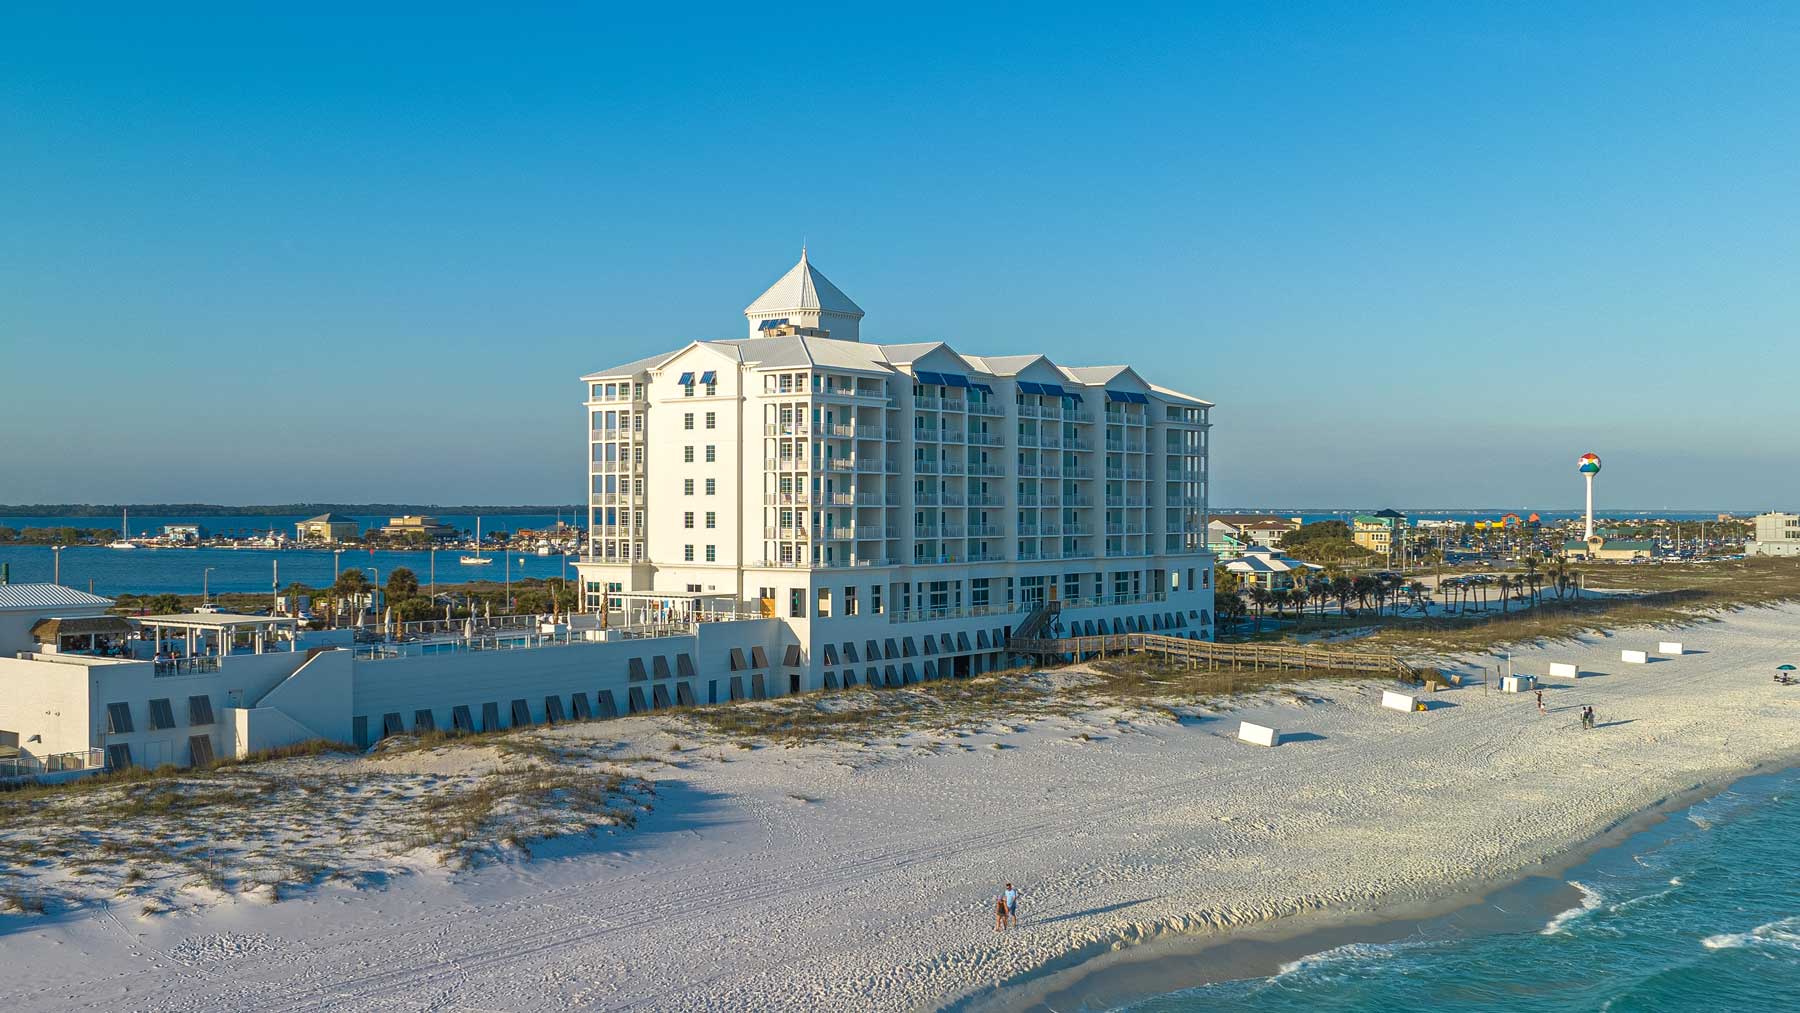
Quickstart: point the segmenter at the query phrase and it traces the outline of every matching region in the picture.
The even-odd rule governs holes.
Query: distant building
[[[1238,575],[1246,587],[1261,587],[1271,590],[1285,590],[1294,586],[1296,580],[1324,567],[1287,557],[1268,549],[1251,549],[1224,564],[1227,571]]]
[[[358,526],[354,520],[329,513],[327,513],[296,523],[296,539],[303,544],[312,543],[332,544],[357,538]]]
[[[1655,555],[1656,547],[1654,541],[1610,539],[1597,533],[1590,541],[1572,540],[1565,541],[1562,546],[1565,554],[1571,557],[1600,561],[1629,561],[1637,559],[1650,559]]]
[[[1209,540],[1222,535],[1228,536],[1245,545],[1259,545],[1272,548],[1277,547],[1285,535],[1300,528],[1303,522],[1297,517],[1286,518],[1272,515],[1258,515],[1225,514],[1211,516],[1208,527]]]
[[[435,540],[453,538],[459,533],[456,528],[440,523],[434,516],[414,515],[408,515],[399,517],[392,517],[387,524],[379,529],[382,536],[403,538],[410,535],[419,534],[429,539]]]
[[[1352,522],[1352,538],[1356,545],[1377,553],[1386,554],[1399,547],[1403,531],[1407,525],[1406,515],[1390,509],[1386,509],[1370,515],[1356,515]]]
[[[1754,538],[1745,547],[1745,555],[1774,556],[1800,556],[1800,514],[1777,512],[1768,512],[1755,516]]]
[[[204,536],[198,524],[174,524],[162,526],[162,538],[167,541],[182,544],[195,544]]]

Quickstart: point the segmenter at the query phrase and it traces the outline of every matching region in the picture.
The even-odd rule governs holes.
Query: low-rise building
[[[330,513],[326,513],[296,523],[296,539],[303,544],[331,544],[354,539],[358,536],[358,526],[354,520]]]
[[[1298,517],[1281,517],[1273,515],[1239,514],[1223,514],[1210,516],[1208,527],[1209,540],[1222,535],[1229,536],[1245,545],[1258,545],[1270,548],[1279,547],[1282,537],[1302,527],[1302,520]]]
[[[185,545],[197,544],[203,536],[202,528],[196,524],[172,524],[162,526],[162,540],[171,543]]]
[[[1654,541],[1640,540],[1610,539],[1598,533],[1593,538],[1587,541],[1577,540],[1566,540],[1562,546],[1564,554],[1570,557],[1589,560],[1627,562],[1639,559],[1652,559],[1657,551]]]
[[[459,532],[454,527],[440,523],[436,517],[425,515],[407,515],[390,518],[388,523],[379,529],[383,536],[394,538],[421,537],[431,540],[442,540],[455,537]]]
[[[1354,516],[1352,523],[1352,539],[1358,546],[1377,553],[1386,554],[1399,547],[1407,521],[1406,515],[1390,509],[1385,509],[1373,514]]]
[[[1745,546],[1745,555],[1770,556],[1800,556],[1800,514],[1770,511],[1754,517],[1755,526],[1753,539]]]
[[[1252,549],[1244,552],[1237,558],[1228,561],[1224,564],[1226,571],[1237,574],[1245,587],[1262,587],[1272,591],[1289,589],[1311,572],[1321,571],[1323,567],[1279,554],[1271,549]]]

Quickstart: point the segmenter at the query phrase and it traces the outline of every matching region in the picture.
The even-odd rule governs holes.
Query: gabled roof
[[[988,356],[964,356],[968,361],[979,365],[991,375],[1000,376],[1010,376],[1017,375],[1034,362],[1043,361],[1053,369],[1058,368],[1044,356],[1035,354]]]
[[[306,519],[303,523],[355,523],[353,519],[329,513],[325,513],[311,518]]]
[[[918,342],[890,344],[875,346],[879,348],[886,361],[891,364],[909,364],[940,348],[948,349],[947,344],[941,341]]]
[[[109,606],[113,604],[113,600],[57,584],[0,584],[0,609],[29,609],[86,606]]]
[[[865,312],[811,264],[804,246],[800,261],[746,308],[745,314],[752,315],[798,310],[810,310],[847,315],[860,318]]]
[[[581,379],[588,381],[609,377],[634,376],[653,368],[677,353],[673,352],[665,352],[585,375]]]

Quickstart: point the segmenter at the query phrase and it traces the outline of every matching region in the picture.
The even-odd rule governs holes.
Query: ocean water
[[[1729,789],[1599,853],[1566,874],[1578,900],[1548,918],[1504,932],[1461,935],[1439,919],[1436,930],[1384,943],[1351,943],[1285,963],[1273,976],[1221,982],[1145,999],[1119,1008],[1137,1013],[1340,1011],[1393,1013],[1479,1011],[1601,1011],[1629,1013],[1800,1009],[1800,772],[1790,771],[1744,779]]]

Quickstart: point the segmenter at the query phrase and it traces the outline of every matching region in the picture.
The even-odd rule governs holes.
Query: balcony
[[[791,541],[802,541],[807,539],[807,534],[804,528],[794,527],[764,527],[764,539]]]
[[[997,537],[1001,533],[999,527],[989,524],[971,525],[968,529],[968,537],[975,538],[984,538]]]
[[[772,436],[798,436],[803,437],[809,435],[809,427],[804,423],[765,423],[765,435]]]
[[[972,507],[997,507],[1003,505],[1003,500],[997,497],[986,495],[972,495],[968,497],[968,505]]]
[[[913,503],[917,505],[936,505],[938,502],[938,493],[935,491],[928,490],[926,491],[916,491],[912,498]]]
[[[1040,502],[1039,497],[1035,494],[1027,494],[1021,493],[1018,498],[1018,504],[1022,507],[1034,507],[1038,506]]]
[[[803,490],[794,492],[782,492],[765,494],[764,501],[766,505],[804,505],[810,502],[808,491]]]
[[[964,504],[964,498],[961,493],[949,492],[945,492],[941,494],[941,503],[946,506],[960,506]]]
[[[936,427],[916,426],[913,431],[913,437],[916,442],[938,442],[940,430]]]
[[[1018,404],[1017,409],[1018,415],[1023,418],[1049,418],[1054,417],[1049,409],[1042,408],[1038,406],[1029,404]]]
[[[939,462],[934,459],[915,458],[913,464],[914,472],[920,474],[937,474],[939,471]]]
[[[1059,415],[1064,422],[1079,423],[1090,423],[1092,419],[1092,414],[1084,410],[1064,408]]]
[[[968,468],[968,474],[996,477],[1004,475],[1005,471],[1001,464],[989,463],[971,463]]]
[[[1074,480],[1087,479],[1092,477],[1093,473],[1091,469],[1085,468],[1068,468],[1066,467],[1062,470],[1061,477],[1065,479]]]
[[[854,496],[856,505],[861,506],[884,506],[888,504],[890,498],[884,493],[875,493],[859,492]]]
[[[968,402],[967,411],[971,414],[992,417],[1004,417],[1004,412],[1002,408],[991,402],[972,402]]]
[[[877,473],[883,471],[884,463],[881,459],[873,458],[857,457],[855,461],[855,471],[861,473]]]
[[[942,463],[942,474],[963,474],[965,467],[962,462],[951,459],[945,459]]]
[[[941,526],[941,537],[946,538],[957,538],[964,537],[964,529],[962,525],[948,523]]]
[[[939,411],[943,409],[943,402],[935,396],[914,394],[913,401],[915,410]]]
[[[947,397],[942,400],[942,409],[946,411],[959,412],[964,412],[966,409],[967,402],[960,398],[949,398]]]
[[[1000,446],[1003,442],[999,436],[991,433],[981,432],[969,432],[966,437],[968,444],[986,446]]]
[[[942,432],[942,442],[960,444],[964,442],[966,434],[960,430],[954,430],[946,428]]]

